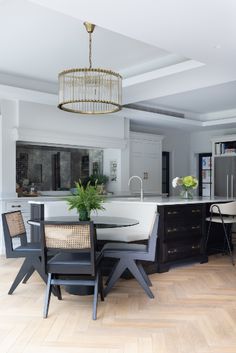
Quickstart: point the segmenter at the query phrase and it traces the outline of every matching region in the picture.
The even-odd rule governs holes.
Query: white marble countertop
[[[170,197],[166,197],[146,196],[148,197],[144,197],[144,201],[141,203],[146,204],[153,203],[160,206],[161,205],[177,205],[194,204],[198,203],[227,202],[233,201],[235,199],[224,197],[195,197],[192,199],[181,199],[183,198],[176,196]],[[29,199],[30,198],[26,198],[24,199],[28,199],[29,203],[38,204],[44,204],[45,202],[56,201],[60,202],[61,201],[65,201],[65,196],[63,197],[40,197]],[[109,197],[111,198],[107,198],[105,202],[110,202],[121,203],[126,202],[135,203],[139,203],[141,202],[139,198],[135,197],[125,197],[115,198]]]
[[[0,201],[41,201],[43,204],[43,201],[54,201],[59,200],[57,201],[64,200],[69,196],[41,196],[33,197],[27,196],[29,197],[4,197],[0,198]]]
[[[178,205],[190,204],[203,203],[207,203],[216,202],[214,203],[221,202],[229,202],[234,200],[232,198],[222,197],[210,197],[212,198],[206,197],[195,197],[192,199],[184,199],[178,196],[172,196],[170,197],[144,197],[144,199],[143,203],[154,203],[158,205],[173,205],[180,204]],[[132,202],[142,202],[138,199],[132,198],[128,198],[112,199],[111,197],[110,201],[117,202],[125,202],[123,201]]]

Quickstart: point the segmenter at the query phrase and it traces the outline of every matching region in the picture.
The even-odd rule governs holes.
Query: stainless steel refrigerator
[[[214,158],[214,192],[215,196],[220,196],[227,197],[231,198],[236,196],[236,157],[234,156],[221,156]]]

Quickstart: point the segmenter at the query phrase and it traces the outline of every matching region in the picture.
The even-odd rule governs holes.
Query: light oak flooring
[[[172,269],[167,273],[151,275],[155,299],[149,299],[135,280],[121,280],[104,302],[99,302],[97,322],[92,320],[92,296],[80,297],[67,294],[63,290],[63,302],[52,297],[48,319],[42,319],[42,311],[45,286],[36,273],[27,284],[20,284],[14,294],[9,296],[7,292],[21,262],[17,260],[0,258],[0,353],[155,353],[236,353],[236,269],[232,266],[228,257],[219,255],[211,257],[208,264],[193,264]]]

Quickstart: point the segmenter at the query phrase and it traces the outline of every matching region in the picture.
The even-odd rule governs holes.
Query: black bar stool
[[[236,223],[236,202],[234,201],[235,202],[231,202],[219,204],[212,204],[210,208],[210,217],[205,218],[209,223],[208,229],[205,246],[205,250],[207,247],[212,223],[222,223],[225,239],[225,241],[227,245],[228,251],[230,255],[231,259],[233,265],[235,265],[232,251],[231,247],[232,227],[233,224]]]

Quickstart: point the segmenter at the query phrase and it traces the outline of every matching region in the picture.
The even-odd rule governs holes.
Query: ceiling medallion
[[[86,22],[84,24],[89,35],[89,68],[78,68],[65,70],[59,73],[58,77],[59,81],[59,101],[58,108],[65,111],[84,114],[104,114],[116,112],[120,110],[122,106],[122,76],[119,74],[110,70],[92,67],[92,34],[96,25]]]

